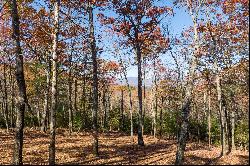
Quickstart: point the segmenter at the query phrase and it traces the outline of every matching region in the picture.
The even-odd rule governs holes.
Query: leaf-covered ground
[[[92,150],[91,143],[92,138],[91,133],[85,132],[75,132],[69,135],[67,131],[62,129],[58,129],[56,139],[56,163],[59,164],[110,164],[128,164],[174,164],[176,148],[176,141],[172,140],[155,139],[151,136],[144,135],[145,147],[136,146],[136,142],[132,143],[129,136],[114,132],[110,133],[103,133],[99,135],[99,147],[100,156],[97,158],[92,155],[91,150]],[[185,156],[185,164],[197,164],[201,165],[208,164],[214,165],[223,164],[249,164],[249,154],[245,151],[235,151],[224,157],[219,157],[220,153],[220,149],[217,147],[212,147],[210,151],[205,144],[189,143],[187,145]],[[24,138],[24,143],[23,160],[24,164],[48,164],[48,158],[49,134],[41,133],[39,130],[25,129]],[[14,140],[14,133],[12,132],[6,133],[6,130],[0,129],[0,165],[5,164],[11,164],[12,152]],[[133,138],[136,140],[136,136]]]

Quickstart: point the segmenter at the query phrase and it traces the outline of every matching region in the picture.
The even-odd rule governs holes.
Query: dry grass
[[[97,158],[92,155],[91,150],[91,134],[87,132],[75,132],[69,135],[67,131],[63,129],[57,130],[56,143],[56,164],[63,164],[107,164],[111,165],[124,164],[130,165],[131,164],[174,164],[176,148],[176,141],[170,140],[163,140],[155,139],[151,136],[144,135],[145,147],[136,146],[136,142],[132,143],[129,136],[114,132],[110,133],[103,133],[99,135],[99,146],[100,156]],[[216,147],[212,147],[210,151],[205,144],[188,143],[187,146],[185,156],[185,164],[213,165],[228,164],[243,164],[248,165],[249,161],[249,156],[248,152],[240,151],[235,151],[224,157],[219,157],[220,149]],[[25,129],[24,135],[23,164],[37,164],[41,165],[48,164],[48,157],[49,135],[36,130],[29,129]],[[13,148],[14,136],[13,132],[6,133],[6,131],[1,129],[0,132],[0,164],[11,164],[12,150]],[[135,141],[136,137],[134,137]]]

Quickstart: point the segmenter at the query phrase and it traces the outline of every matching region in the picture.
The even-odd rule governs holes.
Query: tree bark
[[[106,130],[107,124],[107,106],[106,97],[107,89],[108,88],[104,87],[103,92],[102,102],[104,111],[104,115],[103,120],[104,121],[103,124],[103,128],[105,128]]]
[[[222,96],[221,81],[221,77],[219,73],[217,61],[217,58],[214,63],[214,66],[217,73],[216,76],[215,80],[216,84],[217,94],[217,100],[219,109],[220,121],[221,140],[221,145],[222,149],[221,150],[221,154],[222,156],[226,155],[226,119],[225,110],[223,109]]]
[[[120,122],[120,126],[121,132],[124,128],[124,92],[122,88],[121,93],[121,106],[120,111],[121,109],[120,116],[120,120],[121,118]]]
[[[73,122],[72,118],[73,120],[72,109],[73,109],[72,106],[72,68],[71,63],[72,55],[72,51],[71,49],[71,53],[68,57],[69,62],[68,77],[68,107],[69,123],[69,134],[73,133],[72,132]]]
[[[231,127],[232,125],[231,130],[231,139],[232,149],[234,152],[235,148],[235,141],[234,137],[235,131],[234,133],[235,129],[235,115],[234,110],[232,110],[231,115]]]
[[[26,92],[26,88],[24,75],[23,58],[23,57],[20,44],[20,30],[19,25],[20,25],[18,12],[16,0],[12,0],[11,3],[11,14],[12,20],[13,38],[15,43],[16,65],[16,77],[18,89],[18,93],[17,108],[18,108],[17,115],[16,124],[15,139],[14,146],[13,161],[13,165],[22,165],[23,163],[22,159],[23,141],[23,136],[24,120],[25,102],[27,101]]]
[[[82,100],[83,104],[82,102],[83,115],[84,119],[82,123],[82,127],[86,127],[87,118],[86,107],[87,98],[86,97],[87,93],[86,92],[86,76],[87,60],[87,55],[85,55],[84,66],[83,82],[82,93]]]
[[[3,94],[4,98],[3,96],[4,108],[4,113],[5,121],[7,132],[9,131],[9,114],[8,103],[8,99],[7,86],[7,82],[6,69],[6,65],[4,62],[3,71],[4,69],[3,73],[4,79],[3,78],[4,96]]]
[[[141,55],[141,49],[139,45],[137,43],[136,50],[137,59],[138,67],[138,96],[139,104],[138,102],[139,106],[138,104],[139,110],[139,118],[138,135],[138,145],[143,146],[144,146],[143,135],[142,136],[143,121],[142,110],[143,112],[142,103],[142,79],[141,58],[142,58]]]
[[[47,130],[47,123],[49,122],[47,122],[49,111],[49,98],[50,82],[50,60],[48,55],[46,55],[46,84],[44,98],[44,110],[42,116],[41,131],[44,132]]]
[[[154,112],[153,127],[153,132],[154,138],[156,137],[157,127],[157,116],[158,102],[158,98],[157,94],[158,90],[157,79],[156,62],[156,58],[155,56],[153,64],[154,66],[154,87],[155,85],[154,97],[155,101],[154,102]]]
[[[211,148],[211,91],[209,87],[208,96],[208,135],[209,149]]]
[[[144,126],[145,120],[146,106],[146,68],[145,63],[146,65],[146,60],[147,59],[143,58],[143,116],[142,114],[143,119],[142,117],[143,121],[142,134],[143,136],[144,132]]]
[[[51,107],[50,126],[50,135],[49,154],[49,165],[55,165],[55,139],[56,131],[55,121],[56,121],[55,117],[55,113],[57,109],[57,77],[58,73],[57,64],[58,58],[57,51],[58,43],[59,25],[59,14],[60,0],[56,0],[54,3],[54,29],[53,38],[52,57],[52,88],[51,103]]]
[[[199,50],[199,41],[198,30],[196,20],[193,15],[192,11],[190,11],[194,25],[193,27],[194,31],[194,35],[195,51],[192,56],[191,59],[191,65],[189,69],[189,73],[188,77],[187,84],[185,91],[185,95],[184,102],[182,106],[181,124],[180,128],[180,132],[178,138],[177,150],[176,155],[175,165],[182,165],[184,161],[184,153],[186,146],[187,133],[189,116],[192,98],[193,83],[194,81],[195,72],[197,65],[197,59],[196,55]]]
[[[10,124],[13,129],[14,125],[14,106],[15,108],[14,103],[14,82],[12,74],[12,67],[10,64],[9,66],[10,74],[9,72],[10,76],[9,74],[10,80],[11,94],[11,107],[10,112],[11,110],[10,115]]]
[[[159,133],[161,139],[162,137],[162,130],[163,116],[164,102],[164,97],[161,97],[161,104],[160,117],[160,130]]]
[[[93,68],[93,107],[93,146],[93,152],[95,156],[99,156],[98,147],[98,128],[97,124],[98,108],[98,73],[97,54],[95,41],[94,30],[93,11],[93,8],[91,3],[89,2],[88,6],[89,10],[89,28],[90,32],[89,34],[91,49],[92,58]]]
[[[234,98],[234,95],[232,91],[230,92],[231,94],[230,93],[231,97],[232,104],[231,117],[231,140],[230,151],[234,151],[235,149],[235,140],[234,136],[235,132],[235,112],[237,108]]]

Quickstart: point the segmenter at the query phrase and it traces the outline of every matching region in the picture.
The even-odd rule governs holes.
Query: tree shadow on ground
[[[170,147],[175,144],[173,143],[168,143],[158,142],[160,143],[148,144],[147,144],[143,147],[139,146],[135,144],[128,144],[122,145],[123,143],[115,145],[105,145],[101,144],[99,147],[100,153],[99,157],[91,157],[90,159],[86,159],[87,152],[88,153],[92,153],[92,146],[88,146],[83,148],[82,151],[82,157],[75,160],[71,162],[63,163],[64,164],[90,164],[94,163],[103,164],[135,164],[143,160],[146,160],[155,157],[159,160],[160,157],[162,161],[161,154],[157,155],[160,151],[163,153],[168,153],[172,150],[174,150]]]
[[[237,155],[237,157],[238,157],[241,162],[242,160],[242,164],[247,165],[249,165],[249,156]]]
[[[198,165],[210,165],[215,163],[222,157],[221,155],[217,157],[213,158],[205,157],[201,157],[194,155],[190,155],[186,157],[185,158],[185,162],[183,162],[187,165],[191,164]]]

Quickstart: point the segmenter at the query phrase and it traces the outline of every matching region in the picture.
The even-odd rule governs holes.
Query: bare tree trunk
[[[142,67],[141,62],[141,49],[139,45],[137,43],[136,50],[137,59],[138,67],[138,94],[139,106],[138,104],[139,110],[139,118],[138,135],[138,145],[144,146],[143,135],[142,136],[143,121],[142,110],[143,112],[142,103],[142,74],[141,65]]]
[[[164,103],[164,99],[162,95],[161,100],[161,104],[160,117],[160,130],[159,133],[161,139],[162,137],[162,130],[163,116]]]
[[[231,138],[232,149],[234,152],[235,148],[235,141],[234,137],[235,131],[234,133],[235,129],[235,115],[234,110],[232,110],[231,115],[231,127],[232,125],[231,130],[231,135],[232,133]]]
[[[232,106],[231,115],[231,140],[230,147],[230,151],[234,151],[235,149],[235,140],[234,136],[235,132],[235,112],[237,109],[236,102],[235,104],[234,95],[232,91],[230,95],[231,95]]]
[[[59,14],[60,0],[56,0],[54,3],[54,28],[53,39],[52,58],[52,88],[51,103],[51,107],[50,126],[50,136],[49,155],[49,165],[55,165],[55,139],[56,131],[55,121],[56,121],[55,117],[55,113],[57,109],[57,77],[58,73],[57,64],[58,58],[57,51],[58,43],[59,25]]]
[[[49,98],[50,82],[50,60],[48,55],[46,55],[46,84],[44,98],[44,110],[42,115],[41,130],[43,132],[45,132],[47,129],[47,123],[49,122],[47,122],[49,111],[49,103],[48,105]]]
[[[103,117],[104,115],[103,119],[104,123],[103,121],[103,128],[106,128],[107,126],[107,108],[106,97],[107,89],[108,88],[104,87],[103,92],[102,102],[104,111],[104,113]]]
[[[72,117],[73,119],[72,110],[72,84],[71,71],[71,67],[70,65],[69,73],[68,78],[69,76],[68,81],[68,106],[69,122],[69,134],[73,133],[72,132],[73,122]]]
[[[78,85],[77,78],[76,77],[78,76],[75,76],[74,83],[74,91],[75,89],[74,94],[74,113],[78,112],[77,111],[77,93],[78,95],[77,91]]]
[[[89,10],[89,26],[90,34],[89,34],[91,49],[92,58],[93,68],[93,151],[94,155],[99,156],[98,147],[98,130],[97,126],[98,106],[98,71],[97,56],[95,40],[94,31],[93,11],[93,8],[90,2],[89,2],[88,6]]]
[[[129,110],[130,108],[130,131],[131,141],[134,142],[133,133],[133,111],[132,100],[132,96],[130,87],[128,87],[129,89],[129,94],[130,106]]]
[[[190,75],[188,83],[186,89],[184,101],[182,108],[182,112],[181,119],[182,117],[182,122],[178,139],[177,149],[176,158],[175,164],[178,165],[182,165],[182,164],[184,160],[184,153],[186,145],[187,132],[188,126],[188,122],[192,97],[191,93],[192,93],[193,86],[194,74],[196,66],[195,57],[193,57],[190,71]]]
[[[26,100],[27,102],[26,92],[26,88],[24,76],[23,58],[21,50],[20,41],[20,34],[19,23],[20,25],[16,0],[12,0],[11,3],[11,14],[12,20],[13,38],[15,42],[16,65],[16,77],[18,88],[18,94],[17,109],[18,107],[16,123],[15,139],[14,146],[13,161],[13,165],[21,165],[23,164],[22,160],[23,140],[24,117],[25,105]]]
[[[73,47],[72,49],[73,45],[71,42],[72,46],[71,47],[71,52],[68,56],[69,65],[68,74],[68,109],[69,125],[68,123],[69,127],[69,134],[71,134],[72,133],[73,121],[72,108],[73,110],[72,105],[72,65],[71,63],[72,59]]]
[[[186,146],[187,133],[189,116],[192,98],[193,85],[196,67],[197,67],[197,62],[196,64],[197,59],[196,55],[197,53],[199,50],[199,39],[197,25],[196,20],[193,15],[192,12],[193,11],[190,11],[194,25],[193,27],[194,31],[194,35],[195,51],[197,51],[197,52],[194,52],[191,59],[191,65],[189,69],[189,75],[185,91],[185,95],[184,102],[182,106],[181,124],[180,128],[180,132],[178,138],[177,150],[176,155],[175,165],[182,165],[184,161],[184,153]]]
[[[155,139],[156,136],[157,128],[156,124],[157,126],[157,117],[158,101],[158,97],[157,93],[158,89],[157,81],[158,77],[157,79],[156,63],[156,58],[155,56],[153,64],[154,66],[154,84],[155,88],[153,89],[155,89],[154,94],[154,100],[155,98],[154,105],[154,112],[153,127],[153,133]]]
[[[143,116],[142,114],[143,119],[142,134],[143,136],[144,134],[144,124],[145,120],[146,106],[146,68],[145,63],[146,65],[146,60],[147,59],[143,58]]]
[[[211,91],[209,87],[208,96],[208,135],[209,149],[211,148]]]
[[[9,65],[10,74],[9,77],[10,75],[10,80],[11,94],[11,107],[10,112],[11,110],[10,115],[11,113],[10,118],[10,124],[13,129],[14,125],[14,113],[13,115],[14,111],[14,82],[12,74],[12,67],[13,66]]]
[[[219,72],[218,67],[217,60],[215,60],[214,65],[215,68],[217,72],[216,77],[216,81],[215,79],[216,84],[217,94],[217,98],[219,109],[220,118],[220,122],[221,128],[220,126],[221,134],[221,144],[222,148],[221,150],[221,154],[223,157],[226,153],[226,119],[225,110],[223,108],[222,97],[221,82],[221,78],[218,72]]]
[[[111,98],[111,94],[112,93],[108,94],[108,106],[107,119],[108,123],[107,121],[107,127],[110,123],[109,124],[110,119],[110,113],[112,109],[112,103]]]
[[[84,119],[82,123],[82,127],[86,127],[87,116],[86,109],[86,104],[87,100],[86,95],[87,95],[86,90],[86,76],[87,60],[87,55],[85,55],[84,66],[83,82],[83,85],[82,90],[83,90],[82,94],[83,92],[82,97],[82,103],[83,101],[82,105],[83,111],[83,115]]]
[[[83,92],[82,99],[83,105],[82,103],[83,115],[84,119],[82,125],[83,128],[84,126],[85,128],[87,119],[86,108],[86,100],[87,102],[86,97],[86,80],[85,75],[84,73],[83,84]]]
[[[120,114],[121,118],[121,126],[120,127],[122,131],[124,128],[124,91],[122,88],[121,93],[121,116]]]
[[[4,69],[3,73],[4,79],[3,79],[4,95],[3,94],[4,98],[3,97],[4,101],[4,108],[5,106],[4,110],[5,108],[4,114],[6,127],[7,129],[7,133],[9,130],[9,114],[8,103],[8,99],[7,86],[7,82],[6,69],[6,65],[4,62],[3,71]]]

